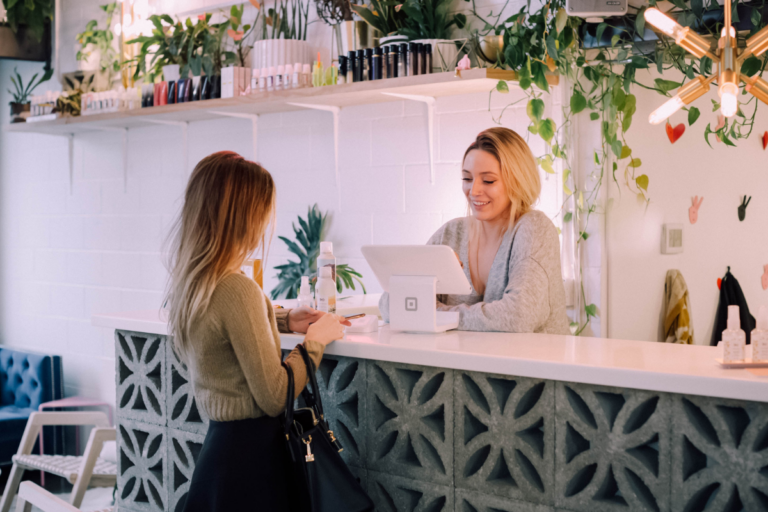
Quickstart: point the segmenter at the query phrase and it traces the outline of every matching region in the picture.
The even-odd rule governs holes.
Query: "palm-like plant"
[[[27,103],[32,92],[42,83],[50,79],[54,73],[52,68],[47,69],[42,77],[36,83],[35,80],[38,76],[38,72],[34,74],[25,87],[22,77],[14,67],[14,71],[10,78],[14,86],[14,90],[8,89],[9,94],[13,95],[13,102],[21,104]]]
[[[290,261],[286,264],[277,266],[279,283],[271,292],[272,299],[283,298],[292,299],[298,296],[302,276],[310,276],[310,282],[314,283],[317,277],[317,258],[320,252],[320,243],[324,237],[327,220],[327,213],[323,215],[315,204],[309,208],[306,220],[298,216],[299,229],[295,224],[292,225],[296,238],[296,242],[282,236],[277,237],[286,244],[291,252],[299,258],[298,262]],[[336,277],[337,290],[340,294],[344,288],[355,290],[355,280],[359,283],[364,293],[367,293],[364,285],[361,279],[362,275],[347,264],[341,264],[336,267]]]

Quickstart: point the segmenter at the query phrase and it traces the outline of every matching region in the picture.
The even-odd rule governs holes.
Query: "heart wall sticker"
[[[768,131],[765,131],[762,137],[762,144],[764,151],[768,146]]]
[[[668,122],[666,125],[666,132],[669,139],[672,144],[673,144],[684,134],[685,130],[685,126],[682,122],[673,128]]]

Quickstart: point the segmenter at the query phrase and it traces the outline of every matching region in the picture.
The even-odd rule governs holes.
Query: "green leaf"
[[[501,93],[505,94],[509,93],[509,88],[507,83],[503,80],[499,80],[496,86],[496,90]]]
[[[625,145],[622,148],[621,153],[619,159],[623,159],[628,158],[630,155],[631,157],[632,149]]]
[[[594,151],[594,161],[596,165],[598,165],[600,164],[600,160],[597,151]]]
[[[760,10],[756,8],[753,8],[751,13],[750,20],[755,27],[759,27],[761,23],[762,18],[762,14]]]
[[[616,139],[611,144],[611,148],[616,157],[620,158],[622,153],[623,148],[623,144],[620,140]]]
[[[574,92],[570,99],[570,107],[573,114],[578,114],[586,108],[587,104],[586,99],[581,92],[574,90]]]
[[[545,92],[549,92],[549,87],[548,83],[546,79],[546,66],[540,62],[536,61],[531,63],[532,71],[532,80],[535,85],[540,89]]]
[[[599,115],[597,112],[591,112],[590,115],[590,120],[594,121],[599,119],[600,116]]]
[[[633,117],[634,116],[625,113],[622,119],[622,130],[623,132],[627,132],[630,128]]]
[[[546,37],[546,46],[548,55],[553,59],[557,61],[559,57],[554,35],[555,34],[551,33]]]
[[[633,158],[630,163],[629,166],[629,167],[636,168],[640,167],[642,164],[642,162],[640,158]]]
[[[562,221],[566,223],[571,221],[572,219],[572,212],[567,212],[564,216]]]
[[[548,144],[552,139],[556,130],[556,124],[552,119],[548,118],[539,124],[539,134]]]
[[[580,238],[584,239],[582,240],[587,240],[589,238],[589,234],[586,232],[581,232],[580,234]]]
[[[562,32],[566,25],[568,20],[568,16],[565,8],[561,7],[557,12],[555,18],[556,24],[556,28],[558,33],[562,33]]]
[[[618,111],[623,111],[627,96],[624,92],[620,87],[615,87],[613,91],[612,99],[612,103]]]
[[[692,11],[696,17],[697,18],[702,20],[704,8],[703,7],[703,0],[691,0],[691,3],[690,1]]]
[[[618,35],[614,35],[611,39],[611,46],[614,47],[618,44],[621,39],[622,38]]]
[[[550,155],[546,155],[538,159],[540,167],[548,174],[555,174],[552,159]]]
[[[594,304],[590,304],[585,306],[585,312],[588,318],[593,317],[597,317],[597,306]]]
[[[645,31],[645,22],[644,13],[647,8],[646,6],[643,6],[637,14],[635,21],[635,28],[638,35],[642,38]]]
[[[673,81],[661,79],[660,77],[655,80],[656,87],[660,90],[665,93],[681,86],[681,83]]]
[[[528,102],[526,110],[529,117],[532,121],[536,122],[541,120],[544,113],[545,107],[544,101],[540,99],[533,99]]]
[[[643,174],[639,176],[635,179],[635,180],[638,187],[639,188],[647,192],[647,188],[649,183],[649,179],[647,175]]]
[[[688,116],[688,120],[689,126],[692,126],[700,116],[700,112],[697,107],[691,106],[689,109]]]
[[[608,27],[607,23],[603,22],[598,25],[596,33],[596,40],[599,47],[604,31],[608,28]]]
[[[749,56],[742,64],[740,72],[745,75],[751,77],[755,75],[762,67],[762,61],[754,56]]]

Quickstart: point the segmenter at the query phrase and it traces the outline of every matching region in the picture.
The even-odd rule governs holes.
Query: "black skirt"
[[[203,446],[197,461],[186,502],[183,506],[183,512],[261,511],[288,512],[288,463],[282,426],[277,418],[261,417],[262,418],[223,422],[211,421]]]

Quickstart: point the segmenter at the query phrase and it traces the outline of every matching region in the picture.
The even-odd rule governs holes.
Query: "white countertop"
[[[676,393],[768,402],[768,376],[759,376],[749,370],[720,368],[714,360],[722,354],[716,347],[688,346],[650,342],[553,335],[530,334],[488,333],[457,331],[434,335],[391,332],[388,326],[384,326],[375,334],[350,334],[328,346],[326,353],[342,356],[519,376]],[[144,312],[92,316],[92,324],[104,327],[167,335],[166,324],[156,312]],[[282,348],[290,349],[303,340],[303,335],[281,335]]]

